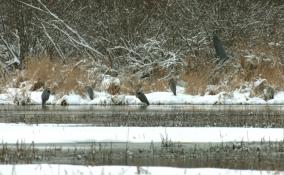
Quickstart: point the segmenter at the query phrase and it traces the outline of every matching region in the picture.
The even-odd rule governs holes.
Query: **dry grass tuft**
[[[25,81],[26,79],[23,73],[23,72],[16,70],[15,79],[16,80],[14,85],[12,85],[16,88],[19,88],[21,83]]]
[[[283,70],[283,66],[275,64],[275,63],[266,64],[264,63],[260,63],[254,70],[246,71],[246,78],[248,81],[256,78],[253,78],[258,76],[267,80],[269,84],[275,87],[278,87],[282,89],[284,88],[284,79],[283,75],[284,71]]]
[[[187,83],[186,93],[195,95],[200,94],[204,94],[206,89],[207,89],[208,85],[216,85],[215,87],[217,88],[216,93],[223,91],[230,91],[238,88],[246,82],[254,82],[257,78],[261,78],[266,79],[269,85],[275,88],[284,89],[284,68],[282,63],[284,54],[283,47],[270,46],[267,42],[264,45],[263,40],[255,41],[253,45],[243,40],[237,40],[234,44],[229,50],[234,50],[234,55],[233,59],[226,63],[221,66],[217,67],[214,63],[208,61],[211,57],[210,55],[202,54],[197,57],[189,57],[185,59],[188,60],[188,66],[185,72],[181,75],[181,79]],[[248,55],[254,56],[252,58],[245,57]]]
[[[120,90],[120,86],[117,85],[113,83],[111,83],[108,88],[107,91],[109,94],[114,95],[119,94]]]
[[[84,82],[86,79],[85,73],[79,68],[75,68],[74,70],[71,64],[70,66],[66,66],[68,67],[60,73],[60,77],[58,77],[57,81],[58,85],[56,89],[54,90],[60,90],[65,93],[69,92],[73,90],[76,92],[77,92],[81,93],[83,88],[85,88],[78,82]]]
[[[181,79],[186,82],[187,82],[187,85],[186,92],[193,95],[203,94],[206,88],[207,88],[208,82],[208,78],[210,74],[210,71],[207,69],[202,69],[204,70],[196,71],[188,71],[182,75]]]
[[[32,87],[31,90],[34,91],[36,90],[44,87],[44,82],[40,80],[39,80],[35,82]]]
[[[167,74],[166,70],[162,69],[163,68],[156,66],[158,67],[154,67],[150,74],[149,78],[141,79],[135,75],[126,76],[121,80],[122,82],[121,88],[120,88],[122,93],[131,94],[131,95],[135,95],[136,91],[141,90],[146,93],[148,93],[154,91],[163,91],[167,90],[168,87],[167,82],[166,80],[159,80]]]
[[[122,93],[131,94],[131,95],[135,95],[136,91],[141,90],[145,93],[147,93],[155,91],[166,91],[168,88],[168,84],[166,80],[145,80],[139,80],[133,76],[134,77],[131,77],[126,80],[124,80],[120,88]]]
[[[185,81],[187,83],[186,92],[193,95],[204,94],[205,90],[207,87],[208,83],[208,79],[210,75],[213,70],[213,65],[210,63],[205,61],[209,59],[205,56],[199,58],[195,58],[191,57],[187,58],[188,62],[188,66],[189,66],[185,72],[181,75],[181,80]]]
[[[121,84],[120,89],[121,93],[133,95],[135,95],[136,90],[137,90],[141,87],[141,83],[137,78],[136,76],[132,75],[131,75],[127,77],[122,77],[121,80]]]
[[[243,69],[243,73],[242,77],[238,77],[243,81],[255,81],[256,78],[263,78],[267,80],[269,85],[283,89],[284,87],[284,82],[283,84],[284,79],[283,75],[284,71],[284,67],[282,65],[283,56],[284,52],[282,47],[269,46],[268,44],[264,44],[260,41],[256,41],[256,45],[255,46],[250,48],[248,44],[244,44],[245,42],[242,43],[237,45],[236,49],[239,53],[243,52],[244,48],[248,48],[246,50],[256,56],[256,58],[251,59],[245,58],[246,53],[242,53],[242,55],[239,60],[239,62]]]
[[[158,80],[154,81],[144,81],[142,84],[143,91],[147,93],[155,91],[166,91],[168,88],[168,84],[166,80]]]
[[[33,82],[32,90],[35,90],[41,87],[50,87],[54,93],[61,93],[65,94],[71,91],[81,94],[83,93],[84,85],[87,81],[87,76],[86,71],[81,68],[75,64],[64,65],[60,63],[51,61],[48,57],[43,57],[39,59],[32,58],[26,59],[29,60],[26,64],[26,68],[24,76],[26,80]]]

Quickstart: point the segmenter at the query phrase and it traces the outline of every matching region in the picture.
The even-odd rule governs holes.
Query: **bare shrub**
[[[229,78],[230,82],[226,85],[252,80],[254,76],[261,76],[276,86],[283,87],[282,78],[276,78],[283,74],[282,65],[284,61],[283,54],[284,27],[283,23],[284,15],[284,1],[266,1],[262,0],[250,1],[237,0],[233,1],[228,0],[212,1],[205,0],[195,1],[191,0],[125,1],[71,1],[66,0],[49,2],[36,0],[35,1],[24,0],[20,1],[2,1],[0,8],[3,12],[0,16],[0,48],[4,48],[5,54],[0,54],[0,71],[14,71],[13,63],[27,63],[23,67],[27,69],[28,78],[35,81],[40,80],[57,89],[61,88],[67,90],[74,86],[76,91],[81,89],[80,84],[84,83],[83,72],[87,71],[85,81],[96,79],[94,72],[101,74],[112,72],[116,76],[127,76],[134,75],[139,83],[132,85],[125,80],[126,84],[121,87],[121,91],[130,92],[145,81],[146,86],[164,90],[164,84],[156,85],[159,80],[167,79],[171,74],[180,75],[189,83],[188,93],[200,94],[208,84],[214,84],[223,83],[226,75],[218,74],[210,77],[209,74],[215,74],[216,70],[224,74],[231,69],[227,66],[224,71],[215,68],[214,55],[212,41],[212,31],[217,31],[229,57],[234,59],[245,71]],[[260,56],[262,52],[272,59],[272,63],[260,63],[256,65],[249,65],[245,58],[247,49],[250,53]],[[86,70],[80,65],[78,70],[72,70],[74,57],[87,59]],[[277,48],[267,46],[271,42],[283,45]],[[45,54],[55,62],[51,62],[43,57],[37,57]],[[163,71],[157,76],[155,75],[158,69]],[[57,77],[57,80],[47,81],[52,77]],[[33,62],[41,62],[41,66]],[[67,76],[74,76],[78,74],[77,78]],[[151,89],[145,86],[146,91]],[[71,66],[63,66],[63,63]]]

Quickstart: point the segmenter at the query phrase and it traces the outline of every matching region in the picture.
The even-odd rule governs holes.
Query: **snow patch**
[[[0,140],[2,140],[6,143],[14,144],[18,142],[31,143],[31,142],[38,143],[63,143],[86,142],[125,142],[140,143],[161,142],[163,137],[175,142],[183,142],[194,143],[198,142],[202,143],[213,142],[217,143],[220,142],[245,142],[278,141],[283,141],[284,133],[284,128],[249,128],[237,127],[233,128],[227,127],[99,127],[87,125],[69,124],[40,124],[36,125],[0,123]]]
[[[0,174],[4,174],[11,175],[9,174],[34,175],[85,175],[89,174],[100,175],[104,174],[109,175],[132,175],[136,174],[147,175],[151,174],[152,175],[203,175],[221,175],[219,174],[234,175],[246,174],[253,175],[267,175],[274,174],[283,175],[284,173],[283,171],[261,170],[244,170],[232,169],[210,168],[186,168],[164,167],[157,167],[137,166],[139,167],[133,166],[87,166],[75,165],[53,164],[18,164],[16,165],[0,165]]]
[[[118,78],[110,76],[111,75],[104,75],[102,80],[101,85],[102,89],[100,90],[107,90],[111,84],[113,84],[117,86],[120,86],[120,80]]]

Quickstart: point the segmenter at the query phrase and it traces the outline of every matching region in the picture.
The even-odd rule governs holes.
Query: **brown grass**
[[[253,45],[245,40],[235,40],[234,45],[229,50],[234,50],[234,61],[228,64],[224,64],[221,69],[216,69],[214,63],[208,61],[212,55],[201,54],[199,53],[197,57],[189,57],[185,59],[188,60],[188,66],[185,72],[181,76],[181,80],[187,82],[186,92],[193,95],[200,94],[204,94],[205,91],[208,85],[215,85],[219,86],[217,91],[226,90],[228,91],[236,89],[246,82],[254,82],[258,78],[262,78],[266,79],[269,85],[276,88],[280,89],[284,89],[284,69],[281,62],[284,62],[284,51],[283,47],[269,46],[268,43],[260,39],[253,42]],[[257,58],[254,64],[249,64],[248,58],[244,57],[249,53],[256,55]],[[242,67],[239,69],[233,68],[239,64]],[[224,82],[225,79],[226,84],[222,85],[221,82]]]
[[[161,78],[164,78],[167,74],[167,70],[164,69],[164,68],[157,66],[152,70],[151,77],[142,82],[142,89],[147,93],[155,91],[166,91],[168,88],[168,81],[164,79]]]
[[[168,88],[168,84],[166,80],[157,80],[155,81],[146,81],[142,83],[142,85],[144,92],[148,93],[146,92],[161,91],[166,91]]]
[[[136,91],[141,90],[146,93],[152,92],[155,91],[166,91],[168,87],[168,84],[166,80],[160,80],[156,79],[148,80],[140,80],[138,79],[134,76],[130,77],[127,78],[127,79],[123,81],[120,89],[122,93],[124,93],[134,95]]]
[[[120,92],[126,94],[134,95],[136,91],[137,90],[142,86],[141,82],[138,80],[136,76],[132,75],[128,76],[126,79],[124,76],[122,80],[121,78],[121,83]]]
[[[204,69],[196,72],[190,71],[182,75],[181,79],[186,82],[187,82],[187,85],[186,92],[193,95],[203,94],[208,84],[208,79],[210,72],[208,69]]]
[[[120,90],[120,86],[116,85],[113,83],[111,83],[108,88],[107,91],[109,93],[112,95],[114,95],[119,94]]]
[[[282,66],[278,65],[268,64],[262,63],[258,65],[257,66],[254,71],[246,71],[246,77],[247,81],[253,80],[254,79],[258,76],[267,80],[269,84],[275,87],[279,87],[279,88],[283,89],[284,86],[283,81],[284,81],[283,76],[283,70]]]
[[[32,81],[35,87],[39,82],[42,82],[44,87],[50,87],[53,92],[60,93],[65,93],[69,92],[73,90],[78,93],[82,93],[84,86],[84,84],[88,84],[86,71],[85,71],[75,64],[64,65],[60,63],[51,61],[48,57],[43,57],[39,59],[32,58],[26,59],[29,60],[26,64],[25,74],[24,75],[26,80]]]
[[[253,81],[257,78],[263,78],[267,80],[269,85],[283,89],[284,87],[283,78],[284,68],[282,65],[283,57],[284,53],[283,48],[280,47],[270,46],[266,43],[264,44],[263,42],[259,41],[255,41],[256,45],[253,47],[249,48],[248,44],[246,44],[243,40],[242,44],[238,44],[236,48],[241,54],[246,47],[246,50],[260,58],[256,65],[247,64],[246,62],[246,58],[244,57],[245,53],[243,53],[239,60],[240,65],[242,66],[244,73],[242,77],[239,78],[243,80],[244,81]]]
[[[208,84],[208,79],[213,69],[213,64],[206,61],[208,59],[205,55],[201,56],[200,54],[200,58],[189,57],[187,58],[189,67],[187,69],[181,76],[181,80],[185,81],[187,83],[186,92],[193,95],[202,94],[203,94]]]
[[[163,68],[156,66],[158,67],[154,67],[150,74],[149,78],[141,79],[135,75],[126,76],[124,77],[127,77],[122,79],[121,92],[124,93],[133,95],[137,92],[135,91],[141,90],[146,93],[148,93],[154,91],[163,91],[167,90],[168,86],[168,84],[166,80],[159,80],[167,74],[166,70],[162,69]]]

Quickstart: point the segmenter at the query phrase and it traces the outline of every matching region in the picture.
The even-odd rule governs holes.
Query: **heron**
[[[150,105],[150,104],[147,98],[143,92],[139,91],[136,93],[136,97],[142,102],[148,104],[146,105]]]
[[[223,61],[221,62],[223,63],[229,58],[226,53],[222,43],[218,36],[217,36],[216,32],[213,32],[213,42],[215,49],[216,53],[217,54],[215,55],[221,59],[217,62]]]
[[[176,83],[177,83],[175,79],[173,78],[171,78],[171,80],[170,78],[168,83],[171,90],[176,97]]]
[[[91,86],[86,86],[86,88],[85,88],[88,95],[91,100],[95,99],[94,98],[94,94],[93,90]]]
[[[44,89],[44,90],[41,95],[42,102],[42,106],[44,106],[48,100],[51,92],[49,88],[48,88]]]

